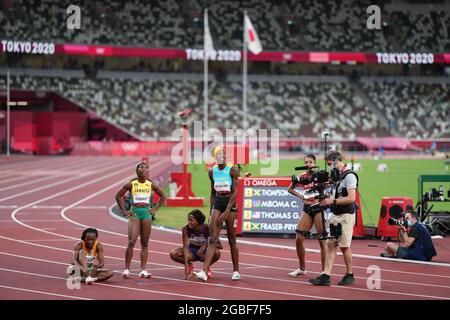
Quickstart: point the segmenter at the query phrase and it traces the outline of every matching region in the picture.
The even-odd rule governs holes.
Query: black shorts
[[[228,205],[229,201],[229,197],[217,196],[215,196],[214,201],[213,207],[212,208],[217,210],[221,212],[222,213],[225,211]],[[236,205],[237,204],[234,204],[230,211],[233,212],[238,212]]]
[[[195,262],[196,261],[200,261],[201,259],[198,253],[198,252],[201,247],[199,247],[189,244],[188,248],[191,253],[193,254]]]
[[[303,210],[306,214],[308,214],[314,221],[314,217],[320,212],[315,211],[317,212],[311,212],[310,207],[312,206],[310,205],[304,205]]]

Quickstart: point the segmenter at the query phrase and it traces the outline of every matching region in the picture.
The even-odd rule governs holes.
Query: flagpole
[[[10,156],[10,72],[8,68],[7,73],[7,117],[7,136],[6,140],[7,144],[6,150],[7,152],[7,156]]]
[[[208,9],[205,9],[204,12],[204,65],[204,133],[206,133],[208,129],[208,59],[207,55],[206,38],[206,30],[208,23]]]
[[[244,132],[246,131],[247,127],[247,38],[246,33],[245,18],[247,14],[247,10],[244,10],[244,21],[243,26],[244,24],[243,39],[243,128]]]

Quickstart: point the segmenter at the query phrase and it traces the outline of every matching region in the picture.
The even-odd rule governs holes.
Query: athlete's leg
[[[148,256],[148,245],[151,232],[151,228],[152,224],[150,217],[149,219],[144,219],[140,221],[140,234],[141,250],[140,254],[141,264],[141,270],[145,270],[147,262]]]
[[[221,229],[221,226],[218,225],[218,218],[221,213],[218,209],[212,209],[210,218],[209,227],[209,232],[210,234],[209,239],[209,243],[206,251],[204,264],[203,265],[203,272],[207,273],[212,262],[215,254],[217,243],[218,242]]]
[[[237,214],[237,212],[230,212],[230,214],[226,222],[227,232],[228,242],[229,242],[232,260],[233,266],[233,271],[239,272],[239,250],[237,246],[236,239]]]
[[[125,259],[125,267],[128,271],[130,268],[130,266],[133,255],[133,250],[136,242],[139,235],[140,229],[140,221],[134,217],[130,218],[130,219],[128,223],[128,245],[126,250]]]
[[[216,249],[214,257],[211,264],[213,264],[219,260],[221,255],[220,249]]]
[[[321,250],[321,260],[322,272],[325,271],[326,264],[326,260],[328,249],[327,240],[322,240],[318,239]],[[321,214],[316,214],[314,218],[314,223],[318,234],[320,235],[323,233],[325,226],[323,226],[323,223]]]
[[[182,264],[186,264],[185,263],[183,252],[183,247],[179,247],[181,248],[172,249],[170,252],[170,258],[174,261]],[[194,256],[190,250],[188,250],[188,263],[195,261],[195,257]]]
[[[305,233],[310,231],[312,226],[313,222],[312,218],[306,213],[302,212],[301,218],[299,220],[297,226],[297,230],[301,231],[296,233],[296,249],[299,262],[300,269],[305,270],[306,270],[305,251],[304,245]]]
[[[98,270],[95,277],[98,279],[95,281],[99,282],[100,281],[104,281],[112,277],[113,275],[113,271],[111,270],[100,270],[99,272]]]

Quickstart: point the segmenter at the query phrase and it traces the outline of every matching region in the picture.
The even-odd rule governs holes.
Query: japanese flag
[[[262,48],[261,43],[255,30],[252,24],[250,19],[246,13],[245,15],[244,22],[244,26],[245,38],[247,42],[248,48],[252,53],[256,55],[262,52]]]
[[[209,27],[208,18],[208,14],[207,10],[205,10],[204,21],[204,50],[207,57],[208,55],[208,57],[212,55],[214,50],[213,43]]]

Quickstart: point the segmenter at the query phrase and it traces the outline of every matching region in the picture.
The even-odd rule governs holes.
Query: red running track
[[[293,241],[278,239],[265,240],[239,238],[241,281],[231,281],[232,264],[226,240],[221,260],[214,265],[214,276],[206,283],[182,280],[184,268],[169,259],[169,250],[180,245],[180,234],[154,228],[151,236],[148,268],[153,274],[152,279],[141,279],[136,276],[139,263],[139,244],[136,249],[132,266],[134,277],[122,280],[120,273],[123,267],[127,228],[126,223],[109,214],[116,190],[134,174],[134,166],[139,159],[131,157],[64,157],[32,158],[22,157],[0,162],[0,299],[185,299],[247,299],[251,300],[300,299],[320,300],[325,299],[450,299],[450,266],[446,265],[426,265],[357,257],[353,260],[356,283],[350,286],[313,287],[307,280],[318,275],[320,271],[319,254],[310,252],[307,257],[308,275],[293,279],[286,274],[297,267]],[[96,226],[100,232],[100,240],[105,247],[106,267],[115,270],[115,276],[105,283],[97,283],[91,286],[81,285],[81,289],[68,289],[66,271],[74,244],[86,226]],[[369,290],[367,284],[367,266],[376,265],[381,268],[381,289]],[[332,283],[336,284],[345,271],[342,257],[338,255],[332,277]],[[170,163],[166,159],[153,157],[151,169],[152,174],[165,170]],[[257,246],[250,242],[279,244],[290,248]]]

